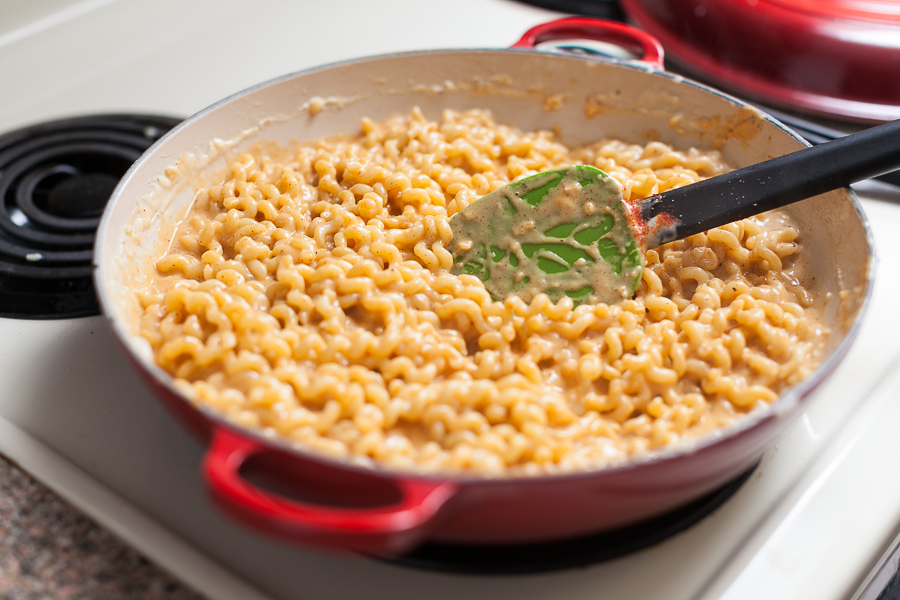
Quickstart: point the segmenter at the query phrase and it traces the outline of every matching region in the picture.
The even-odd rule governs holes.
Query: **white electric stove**
[[[895,464],[900,453],[900,308],[900,280],[891,257],[900,222],[900,190],[866,183],[859,188],[881,258],[874,293],[858,337],[849,354],[743,486],[722,507],[686,531],[642,551],[592,566],[528,575],[461,575],[405,567],[357,556],[335,555],[272,541],[223,517],[209,502],[198,469],[203,450],[151,397],[120,353],[100,317],[32,319],[0,318],[0,452],[195,589],[215,599],[480,598],[496,600],[579,599],[755,600],[764,599],[874,600],[883,585],[883,565],[897,565],[896,540],[900,525],[900,481]],[[509,0],[455,0],[451,2],[404,0],[331,0],[327,2],[255,0],[0,0],[0,134],[36,122],[97,113],[147,113],[184,117],[229,94],[278,75],[347,58],[412,49],[509,46],[529,27],[562,15]]]

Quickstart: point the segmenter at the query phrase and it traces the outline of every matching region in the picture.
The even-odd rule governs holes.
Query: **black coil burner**
[[[652,519],[611,531],[555,542],[509,545],[486,546],[434,543],[427,543],[402,556],[383,560],[399,565],[437,571],[484,575],[515,575],[530,574],[582,567],[618,558],[654,545],[687,529],[712,513],[722,505],[746,482],[757,467],[758,463],[747,471],[719,489],[687,505]]]
[[[93,287],[91,262],[95,232],[104,208],[118,182],[128,169],[149,146],[180,121],[174,118],[137,115],[106,115],[59,120],[22,129],[0,136],[0,317],[31,319],[71,318],[99,314]]]

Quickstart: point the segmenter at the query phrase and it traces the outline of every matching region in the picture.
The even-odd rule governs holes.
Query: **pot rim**
[[[372,461],[365,465],[354,462],[354,457],[336,457],[299,447],[283,437],[267,437],[262,432],[235,424],[209,408],[195,404],[174,387],[172,376],[134,349],[131,334],[109,295],[104,281],[108,276],[103,267],[103,241],[110,236],[110,215],[139,167],[153,154],[186,128],[205,115],[262,89],[302,76],[347,65],[387,59],[402,59],[412,56],[442,54],[481,54],[521,56],[537,53],[556,56],[560,60],[592,63],[598,60],[623,68],[665,78],[673,82],[689,85],[719,97],[738,107],[753,111],[757,116],[774,125],[806,147],[810,145],[795,132],[759,108],[722,91],[682,76],[660,70],[649,64],[610,58],[597,59],[527,48],[463,48],[406,51],[348,59],[311,67],[264,81],[234,93],[198,111],[173,128],[148,148],[119,181],[103,213],[97,231],[93,259],[94,284],[103,316],[118,341],[137,364],[171,395],[201,414],[212,428],[226,428],[262,446],[264,451],[274,450],[296,456],[300,459],[330,466],[347,471],[396,479],[415,479],[434,482],[449,481],[466,484],[493,484],[556,481],[589,477],[610,477],[653,465],[677,460],[706,450],[740,436],[773,419],[792,416],[813,390],[827,378],[847,352],[858,332],[863,317],[871,299],[876,261],[871,227],[854,191],[849,188],[841,188],[851,201],[864,229],[868,252],[864,291],[854,320],[839,344],[835,346],[809,377],[792,387],[784,389],[772,404],[747,414],[725,426],[642,454],[629,456],[621,462],[610,466],[560,473],[486,475],[473,472],[420,472],[392,467]]]

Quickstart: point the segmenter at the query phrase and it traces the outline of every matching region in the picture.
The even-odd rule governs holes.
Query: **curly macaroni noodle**
[[[142,334],[151,342],[156,359],[188,397],[239,424],[294,441],[300,447],[360,462],[402,469],[530,474],[601,468],[722,425],[774,400],[782,389],[803,379],[815,366],[826,332],[810,312],[812,300],[790,270],[800,250],[797,231],[781,213],[744,220],[648,252],[642,281],[635,297],[617,304],[573,306],[568,297],[554,305],[541,293],[528,305],[515,296],[495,303],[475,276],[452,276],[448,218],[482,195],[523,176],[575,163],[593,164],[622,182],[627,198],[639,198],[725,171],[717,152],[677,151],[657,141],[643,146],[609,140],[570,150],[545,131],[523,132],[496,124],[487,111],[447,112],[435,123],[417,111],[379,124],[364,120],[361,134],[286,148],[261,147],[236,159],[218,183],[199,193],[168,254],[158,261],[158,286],[142,295]]]

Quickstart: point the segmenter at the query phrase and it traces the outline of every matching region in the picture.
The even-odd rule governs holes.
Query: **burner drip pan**
[[[118,181],[147,148],[180,121],[174,118],[142,115],[104,115],[75,118],[39,124],[0,136],[0,317],[31,319],[71,318],[99,314],[91,277],[94,236],[101,214]]]

